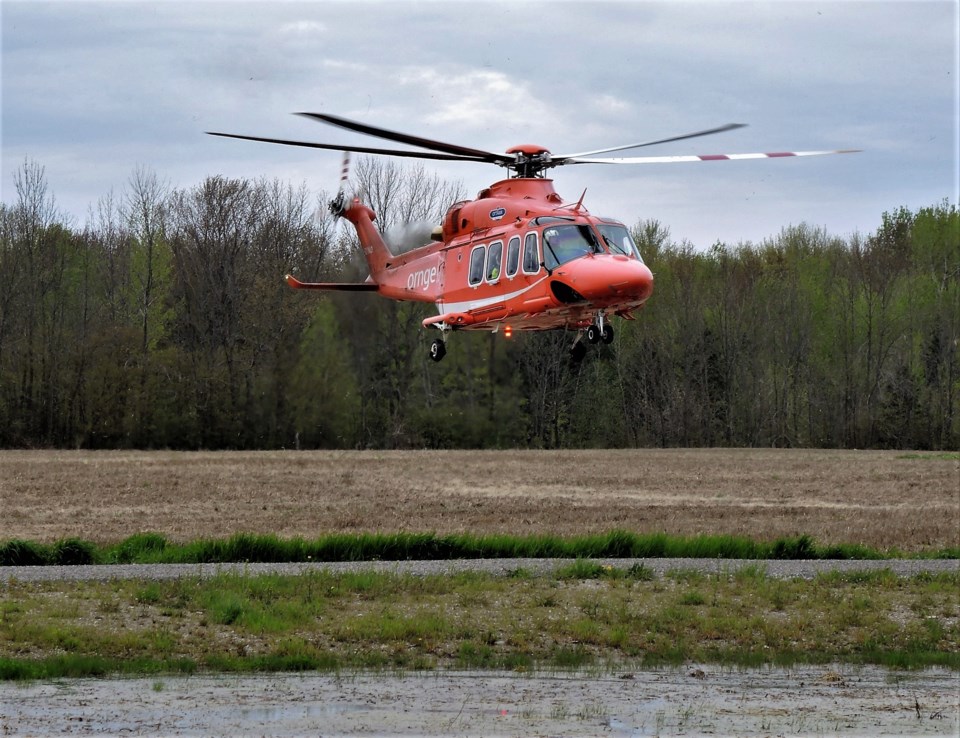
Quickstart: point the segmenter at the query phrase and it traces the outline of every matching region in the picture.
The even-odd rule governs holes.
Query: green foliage
[[[674,572],[664,576],[627,577],[623,572],[584,561],[554,574],[517,578],[477,574],[421,577],[366,572],[338,574],[321,572],[292,576],[225,575],[160,582],[137,581],[28,583],[11,581],[0,611],[0,639],[8,648],[0,661],[0,680],[46,679],[123,674],[328,670],[364,668],[432,669],[445,667],[502,669],[620,667],[625,663],[657,664],[691,662],[755,666],[822,662],[891,664],[906,669],[934,665],[960,669],[956,592],[960,579],[956,572],[900,578],[887,571],[825,574],[811,579],[778,579],[754,567],[734,576],[721,572]],[[96,624],[90,623],[90,604],[108,601],[116,606],[98,608]]]
[[[705,604],[707,601],[703,594],[696,590],[689,590],[682,595],[678,601],[680,605],[685,606],[693,606],[693,607]]]
[[[71,538],[57,541],[52,548],[51,559],[51,564],[64,566],[75,565],[85,565],[95,563],[97,553],[96,548],[92,543],[75,538]]]
[[[573,579],[598,579],[604,576],[605,570],[603,566],[597,563],[583,559],[577,559],[575,562],[558,570],[558,577],[562,579],[566,578]]]
[[[612,317],[616,340],[593,348],[579,366],[568,361],[574,333],[455,333],[445,360],[435,365],[425,354],[431,335],[421,324],[435,307],[359,294],[307,294],[288,290],[281,278],[289,271],[308,279],[361,280],[367,277],[351,238],[339,237],[329,214],[315,208],[307,192],[274,182],[209,178],[195,187],[170,191],[148,172],[136,171],[116,208],[105,202],[98,219],[80,232],[63,223],[48,191],[43,168],[28,160],[15,178],[16,202],[0,205],[0,447],[287,448],[569,448],[659,446],[783,446],[952,450],[960,446],[960,215],[947,200],[914,212],[902,207],[884,213],[875,233],[838,238],[805,224],[788,227],[760,243],[715,244],[707,250],[671,240],[668,226],[652,219],[637,222],[631,231],[657,278],[654,297],[634,321]],[[438,218],[456,193],[416,171],[367,168],[370,194],[384,226],[415,215]]]
[[[360,432],[355,422],[359,415],[360,403],[355,374],[352,370],[349,353],[337,328],[337,318],[333,304],[321,299],[301,337],[299,357],[291,376],[291,403],[300,444],[309,447],[350,447],[356,444]]]
[[[0,566],[38,566],[50,564],[51,559],[51,553],[48,548],[36,543],[17,539],[0,543]]]
[[[566,538],[548,535],[533,536],[412,533],[392,533],[330,534],[314,540],[286,539],[274,535],[242,533],[226,539],[206,539],[175,545],[157,533],[139,533],[117,544],[102,547],[77,539],[66,539],[49,547],[29,541],[15,540],[0,542],[0,565],[25,565],[111,563],[185,563],[375,561],[436,560],[490,558],[558,558],[575,560],[567,574],[575,579],[597,576],[624,576],[593,561],[597,559],[692,558],[725,559],[844,559],[859,560],[880,559],[901,553],[876,551],[861,545],[819,545],[808,535],[763,542],[727,535],[673,536],[664,533],[642,534],[619,530],[607,533]],[[955,548],[916,554],[920,558],[960,558],[960,551]],[[634,565],[626,576],[644,580],[649,574],[641,564]],[[515,573],[519,579],[525,574],[522,568]]]
[[[901,454],[898,458],[914,460],[955,461],[960,461],[960,452],[942,452],[938,453],[915,453]]]
[[[804,535],[790,539],[781,539],[775,542],[770,553],[770,558],[775,559],[787,559],[791,560],[816,558],[813,541],[809,536]]]
[[[149,532],[141,532],[133,535],[113,547],[109,547],[104,551],[103,558],[105,563],[123,564],[136,562],[141,563],[147,563],[156,558],[161,558],[168,544],[166,538],[160,534]]]

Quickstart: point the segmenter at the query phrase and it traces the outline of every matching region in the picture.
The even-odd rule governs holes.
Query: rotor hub
[[[535,156],[550,155],[550,151],[541,145],[533,144],[521,144],[507,149],[505,153],[512,154],[520,154],[531,157]]]
[[[507,149],[505,153],[514,156],[514,160],[503,161],[501,165],[513,171],[518,177],[527,178],[542,176],[543,170],[550,168],[560,162],[553,162],[551,152],[540,144],[520,144]]]

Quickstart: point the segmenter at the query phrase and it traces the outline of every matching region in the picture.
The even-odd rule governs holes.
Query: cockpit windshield
[[[610,223],[599,223],[597,228],[606,246],[612,254],[621,254],[638,259],[643,263],[643,260],[637,248],[628,231],[623,225]]]
[[[543,255],[546,266],[551,270],[556,267],[583,255],[602,251],[595,234],[589,226],[572,224],[555,224],[543,229]]]

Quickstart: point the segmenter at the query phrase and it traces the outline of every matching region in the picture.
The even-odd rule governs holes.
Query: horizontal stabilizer
[[[366,291],[377,292],[379,285],[374,282],[350,283],[326,282],[303,282],[288,274],[285,278],[288,285],[295,289],[331,290],[336,291]]]

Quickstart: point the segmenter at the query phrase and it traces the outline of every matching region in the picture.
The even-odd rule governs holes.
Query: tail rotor
[[[350,163],[350,151],[344,151],[341,169],[341,173],[338,192],[334,199],[330,201],[329,206],[330,212],[336,216],[341,216],[347,207],[347,198],[346,191],[349,177]]]

